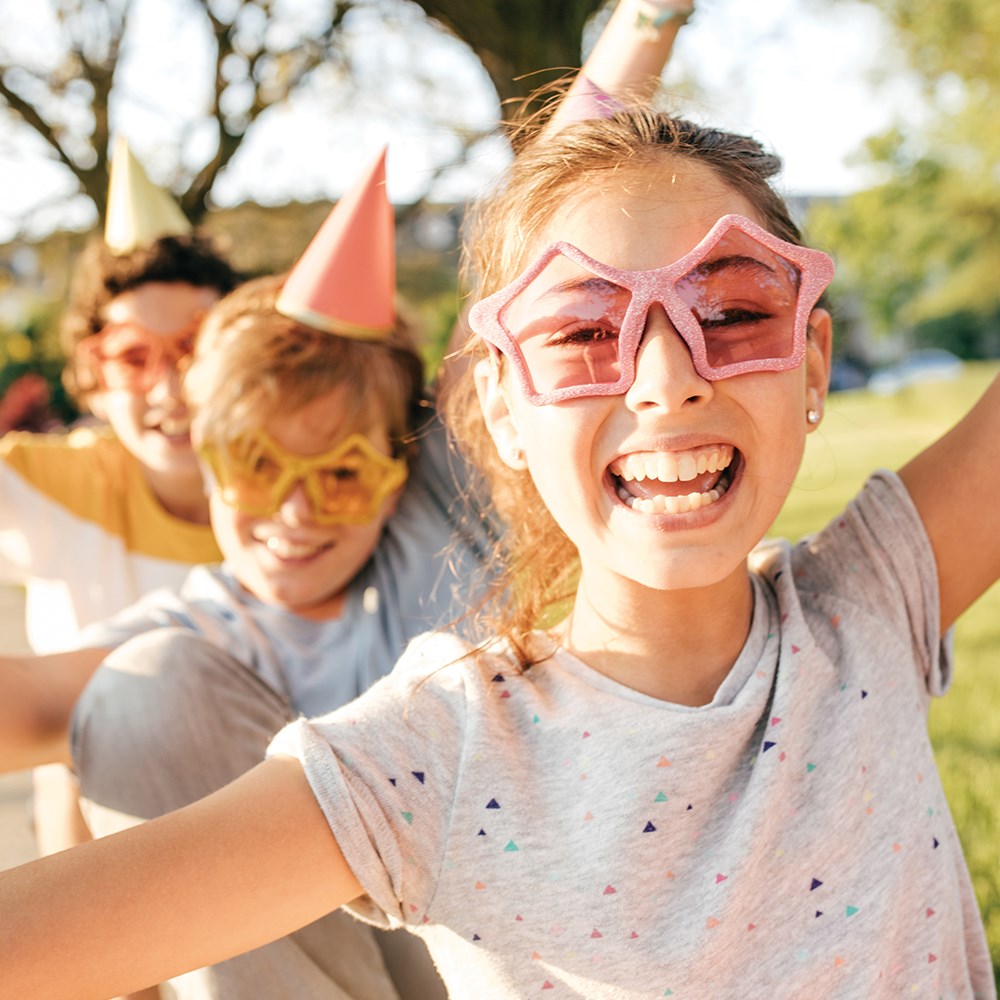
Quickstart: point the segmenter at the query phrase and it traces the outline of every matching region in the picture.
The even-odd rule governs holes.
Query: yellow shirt
[[[146,481],[140,464],[107,429],[80,428],[67,434],[8,433],[0,441],[0,579],[26,587],[26,625],[29,641],[36,652],[49,652],[73,646],[80,628],[122,610],[154,587],[178,587],[192,565],[221,560],[210,526],[183,521],[163,510]]]

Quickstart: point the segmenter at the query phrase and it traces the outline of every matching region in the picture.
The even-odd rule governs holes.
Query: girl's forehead
[[[735,212],[759,221],[749,200],[725,183],[710,169],[697,163],[666,157],[591,179],[591,183],[581,185],[555,210],[540,231],[536,253],[549,243],[567,241],[599,261],[622,269],[639,270],[661,267],[683,256],[696,246],[721,216]]]

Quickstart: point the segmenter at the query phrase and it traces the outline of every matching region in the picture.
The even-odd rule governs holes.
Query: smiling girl
[[[345,903],[374,922],[404,927],[425,939],[453,996],[630,998],[673,996],[995,996],[985,938],[925,728],[928,705],[953,672],[946,630],[1000,573],[1000,510],[980,499],[1000,490],[1000,462],[983,460],[1000,436],[1000,387],[995,383],[960,425],[897,473],[876,472],[844,513],[803,544],[760,543],[788,495],[808,434],[822,419],[829,360],[831,317],[816,303],[833,270],[825,255],[806,249],[770,181],[779,163],[751,140],[637,108],[572,126],[522,148],[503,188],[480,208],[470,240],[479,300],[470,315],[477,358],[452,420],[487,475],[507,524],[506,564],[486,641],[476,647],[445,631],[415,640],[393,672],[353,704],[322,719],[295,721],[273,741],[269,760],[218,794],[132,834],[10,874],[2,885],[0,984],[20,996],[90,995],[254,946]],[[70,954],[76,994],[55,990],[40,957],[55,941]],[[99,885],[116,903],[99,927],[83,918]],[[553,610],[570,593],[568,616]],[[138,871],[144,892],[129,894]]]

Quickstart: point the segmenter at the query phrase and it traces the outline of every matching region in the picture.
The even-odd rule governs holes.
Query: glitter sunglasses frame
[[[505,356],[526,399],[537,406],[581,397],[624,394],[635,380],[635,364],[649,309],[654,302],[662,305],[675,329],[686,343],[699,376],[714,381],[751,372],[780,372],[798,367],[805,355],[808,319],[822,293],[834,276],[834,261],[824,252],[784,241],[742,215],[730,214],[721,217],[694,249],[665,267],[640,271],[622,270],[599,262],[570,243],[560,241],[549,245],[512,283],[474,304],[469,313],[469,325],[489,346],[494,356]],[[616,381],[570,385],[538,393],[523,353],[515,337],[503,323],[503,312],[541,273],[556,256],[563,256],[592,274],[625,289],[631,294],[618,335],[619,376]],[[800,274],[790,351],[786,356],[753,358],[719,366],[710,364],[703,331],[690,306],[682,300],[674,285],[708,259],[713,249],[733,230],[743,233],[753,241],[794,265]]]
[[[241,460],[224,460],[217,448],[205,444],[198,450],[211,472],[213,489],[223,502],[242,513],[252,516],[267,517],[277,513],[289,492],[301,481],[309,501],[313,517],[318,524],[366,524],[374,520],[386,499],[407,480],[408,468],[405,460],[387,456],[378,451],[367,437],[359,433],[352,434],[323,454],[306,457],[287,451],[262,430],[257,430],[248,443],[260,445],[260,452],[275,461],[280,470],[267,490],[267,503],[250,503],[240,500],[229,469],[244,464]],[[332,470],[354,450],[361,451],[365,463],[357,469],[378,470],[364,508],[347,511],[328,510],[326,501],[336,498],[337,492],[324,489],[318,473],[324,469]]]
[[[136,323],[111,323],[98,332],[83,339],[79,345],[80,357],[95,366],[101,389],[125,389],[147,391],[157,382],[156,373],[166,359],[179,372],[193,353],[195,339],[201,323],[200,313],[187,328],[171,334],[157,334]],[[104,341],[109,337],[127,330],[136,336],[123,352],[108,356],[101,354]],[[123,360],[130,351],[137,348],[149,350],[141,366]],[[114,371],[115,377],[108,377]]]

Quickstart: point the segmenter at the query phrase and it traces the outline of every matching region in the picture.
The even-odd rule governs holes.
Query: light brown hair
[[[406,323],[401,318],[387,340],[367,341],[321,332],[282,315],[274,308],[284,276],[252,279],[213,306],[206,315],[196,345],[194,358],[184,378],[184,393],[193,410],[192,434],[197,442],[220,448],[238,441],[279,413],[294,413],[313,400],[340,386],[345,392],[345,407],[353,416],[353,430],[364,432],[379,424],[385,427],[397,457],[408,457],[423,409],[424,366]]]

